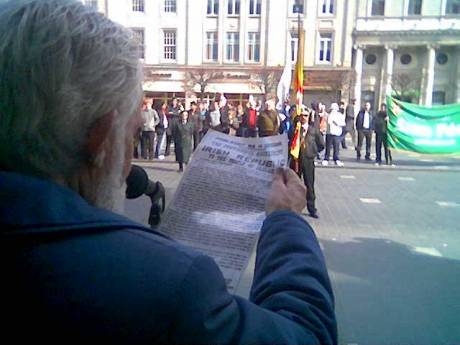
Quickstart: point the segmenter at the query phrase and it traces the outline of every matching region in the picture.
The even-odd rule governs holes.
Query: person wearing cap
[[[307,188],[306,197],[308,211],[311,217],[318,218],[318,214],[315,205],[315,199],[316,199],[314,187],[315,173],[315,164],[314,164],[317,153],[324,149],[324,139],[319,129],[314,125],[313,118],[310,117],[310,113],[306,108],[302,112],[300,117],[301,127],[300,156],[299,154],[300,170],[304,183]]]

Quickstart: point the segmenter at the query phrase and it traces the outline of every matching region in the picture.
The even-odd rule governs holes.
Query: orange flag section
[[[299,31],[298,43],[297,58],[295,72],[294,85],[294,89],[296,93],[296,115],[300,115],[302,110],[301,111],[301,107],[303,103],[304,81],[304,31],[303,29]]]
[[[300,133],[301,125],[299,121],[296,126],[291,144],[290,149],[290,153],[293,158],[297,160],[299,158],[300,152]]]

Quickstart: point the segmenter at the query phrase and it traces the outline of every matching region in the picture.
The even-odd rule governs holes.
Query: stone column
[[[383,100],[385,101],[387,95],[391,95],[392,91],[392,78],[393,74],[394,56],[394,48],[392,47],[386,46],[386,72],[385,77],[386,75],[385,86],[385,95],[383,95]]]
[[[428,106],[432,106],[432,96],[434,84],[434,73],[435,61],[436,51],[434,46],[428,46],[427,58],[426,73],[426,81],[423,89],[423,93],[424,105]]]
[[[356,105],[361,108],[361,81],[362,77],[363,61],[363,50],[362,46],[356,46],[355,49],[355,64],[354,69],[355,75],[354,96],[356,100]]]

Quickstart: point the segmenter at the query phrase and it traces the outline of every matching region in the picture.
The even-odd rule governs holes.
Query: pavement
[[[460,345],[460,156],[432,156],[400,152],[393,152],[393,160],[396,166],[376,166],[371,162],[356,162],[353,150],[341,150],[341,158],[346,166],[337,168],[333,163],[326,167],[319,166],[316,171],[316,182],[317,206],[320,216],[318,220],[304,216],[314,229],[318,237],[325,256],[334,290],[339,331],[339,345]],[[147,170],[152,180],[159,180],[165,185],[168,201],[172,196],[182,175],[177,172],[178,166],[170,157],[162,161],[156,160],[152,162],[136,161]],[[142,221],[147,221],[148,200],[138,199],[127,203],[127,215]],[[246,297],[249,293],[254,265],[254,254],[235,293]]]

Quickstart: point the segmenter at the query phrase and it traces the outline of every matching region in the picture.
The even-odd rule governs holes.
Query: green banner
[[[428,107],[403,102],[391,97],[387,97],[387,106],[389,119],[388,128],[388,141],[390,146],[394,148],[421,153],[436,154],[443,154],[460,153],[460,104],[456,104]]]

